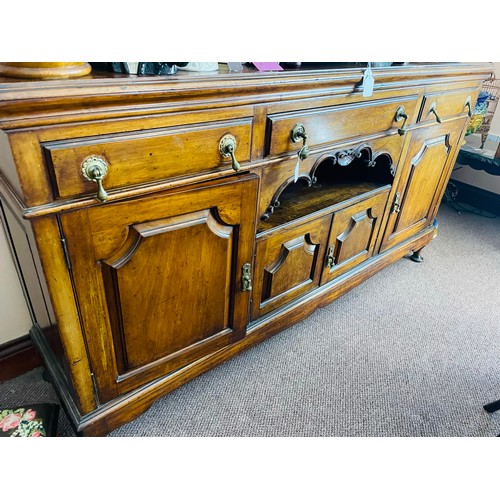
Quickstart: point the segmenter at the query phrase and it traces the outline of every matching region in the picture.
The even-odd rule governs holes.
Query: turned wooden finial
[[[55,79],[74,78],[88,75],[92,69],[89,63],[83,62],[0,62],[0,76],[23,79]]]

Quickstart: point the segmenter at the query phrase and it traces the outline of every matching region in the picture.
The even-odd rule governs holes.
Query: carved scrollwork
[[[338,151],[333,153],[331,157],[333,161],[333,164],[338,164],[342,166],[347,166],[351,164],[353,160],[362,156],[363,151],[367,151],[369,156],[369,161],[371,161],[372,151],[368,144],[363,144],[355,148]]]
[[[391,174],[394,178],[395,172],[395,167],[391,155],[385,151],[374,152],[371,146],[367,143],[363,143],[355,148],[346,149],[333,152],[323,156],[318,159],[312,169],[310,176],[314,183],[316,182],[316,178],[315,174],[317,167],[327,159],[330,161],[332,166],[337,165],[344,167],[349,166],[355,159],[359,159],[365,156],[364,165],[370,169],[376,166],[378,158],[385,156],[389,162],[389,166]]]
[[[366,166],[372,167],[376,166],[376,163],[378,159],[382,157],[386,157],[388,161],[391,175],[394,177],[396,172],[396,168],[391,156],[388,152],[384,151],[380,151],[376,153],[373,156],[372,160],[369,160],[374,164],[370,164]]]

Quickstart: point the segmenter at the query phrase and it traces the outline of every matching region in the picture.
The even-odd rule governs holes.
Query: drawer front
[[[421,109],[418,118],[418,122],[439,122],[438,117],[441,120],[466,114],[471,110],[473,111],[479,90],[476,86],[471,88],[444,92],[430,92],[425,94],[423,100]],[[467,104],[470,103],[470,109]]]
[[[407,98],[389,99],[324,108],[300,112],[277,114],[268,116],[268,139],[267,154],[272,156],[299,151],[302,145],[302,141],[292,142],[292,131],[297,124],[303,124],[307,137],[307,144],[309,148],[319,147],[340,141],[361,136],[367,136],[379,134],[393,130],[394,134],[403,123],[402,119],[396,123],[396,112],[400,106],[404,106],[405,111],[409,118],[409,123],[414,121],[414,116],[417,96],[408,96]]]
[[[86,158],[96,155],[108,163],[108,171],[102,182],[106,191],[119,188],[167,179],[173,179],[224,170],[232,170],[231,157],[223,157],[219,149],[220,139],[230,133],[236,140],[235,156],[238,162],[248,161],[250,156],[251,118],[232,121],[182,127],[174,127],[134,133],[95,136],[73,140],[52,142],[42,144],[52,175],[58,197],[64,198],[97,192],[96,183],[88,180],[82,175],[82,164]]]
[[[332,280],[366,260],[373,255],[375,245],[382,217],[391,187],[387,187],[387,189],[373,197],[334,213],[332,226],[322,274],[322,284]]]
[[[327,215],[307,223],[301,224],[283,231],[278,230],[267,236],[257,240],[255,263],[254,284],[252,303],[252,320],[281,306],[319,286],[323,257],[331,221],[331,215]]]

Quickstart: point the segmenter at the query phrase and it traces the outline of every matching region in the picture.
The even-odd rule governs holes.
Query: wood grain
[[[350,290],[408,252],[419,252],[437,234],[434,219],[467,125],[465,102],[470,93],[472,106],[483,79],[491,75],[491,63],[441,63],[376,69],[374,94],[364,98],[360,86],[364,68],[285,71],[265,74],[252,71],[167,77],[132,77],[96,73],[80,80],[25,82],[0,77],[0,185],[4,202],[31,225],[37,247],[33,261],[41,261],[50,299],[47,311],[55,314],[57,342],[48,343],[38,324],[30,332],[77,433],[85,435],[103,435],[141,414],[158,398],[209,369],[296,322]],[[82,179],[80,164],[89,155],[101,155],[111,166],[103,184],[110,194],[105,204],[95,199],[96,184]],[[218,151],[219,139],[228,132],[237,137],[236,159],[243,165],[238,173]],[[303,144],[290,141],[290,131],[298,121],[306,126],[309,156],[297,164],[297,151]],[[406,133],[395,119],[396,108],[404,104],[408,117]],[[430,104],[435,101],[444,123],[427,116]]]

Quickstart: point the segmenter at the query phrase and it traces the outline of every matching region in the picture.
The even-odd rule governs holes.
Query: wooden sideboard
[[[213,367],[309,315],[406,254],[420,262],[420,251],[437,235],[435,217],[482,82],[491,75],[494,66],[486,63],[420,64],[374,69],[374,94],[363,98],[362,67],[313,69],[265,73],[252,71],[161,77],[135,77],[98,73],[74,80],[28,81],[0,78],[0,210],[10,238],[33,320],[31,336],[43,359],[54,386],[78,435],[104,435],[141,414],[157,399]]]

